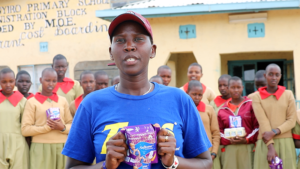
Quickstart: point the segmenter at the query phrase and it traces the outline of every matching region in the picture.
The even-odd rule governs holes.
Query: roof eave
[[[168,17],[184,16],[199,15],[213,14],[220,13],[229,13],[250,12],[254,12],[274,10],[287,9],[299,9],[299,0],[294,0],[292,1],[276,1],[254,2],[241,3],[219,4],[193,5],[186,6],[166,7],[145,8],[129,9],[120,9],[98,10],[96,12],[96,17],[98,17],[105,20],[112,21],[116,16],[129,10],[131,10],[141,14],[142,15],[147,18]]]

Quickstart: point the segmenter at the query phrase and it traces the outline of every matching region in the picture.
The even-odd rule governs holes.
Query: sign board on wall
[[[79,0],[75,1],[76,6],[72,5],[70,8],[70,3],[74,3],[74,1],[68,0],[50,0],[42,2],[37,1],[36,3],[24,3],[20,4],[6,5],[2,6],[0,2],[0,49],[18,47],[26,45],[26,41],[32,39],[39,39],[48,36],[48,37],[52,36],[56,37],[61,36],[72,36],[82,34],[86,34],[106,32],[108,28],[108,24],[100,24],[101,20],[98,22],[93,22],[88,19],[84,22],[76,22],[76,18],[86,16],[90,13],[95,13],[95,10],[88,10],[87,8],[91,6],[109,4],[109,0]],[[17,37],[10,36],[13,39],[2,39],[1,35],[7,34],[11,34],[15,35],[17,33]],[[20,22],[23,26],[21,32],[16,32],[16,27],[20,25]]]

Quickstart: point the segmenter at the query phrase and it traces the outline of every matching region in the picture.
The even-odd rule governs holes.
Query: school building
[[[154,36],[154,42],[157,46],[157,56],[149,62],[149,77],[155,75],[158,67],[167,63],[173,71],[171,86],[181,87],[187,80],[187,69],[189,64],[197,62],[203,66],[203,75],[201,81],[218,93],[217,80],[221,74],[228,74],[242,77],[245,88],[244,94],[248,94],[254,91],[254,75],[256,71],[263,69],[270,63],[277,63],[282,69],[282,79],[280,84],[294,91],[296,98],[300,100],[300,76],[296,73],[300,71],[300,67],[293,66],[300,62],[300,17],[299,0],[270,0],[266,1],[250,0],[186,0],[182,1],[166,0],[143,0],[139,1],[117,0],[51,0],[45,1],[29,0],[18,0],[0,1],[0,55],[1,59],[0,68],[9,67],[15,71],[26,70],[31,73],[34,83],[31,91],[36,91],[39,84],[39,78],[42,69],[51,65],[53,57],[57,54],[62,54],[67,57],[69,64],[68,76],[77,79],[83,70],[90,70],[95,71],[102,69],[108,72],[111,78],[118,74],[118,68],[105,66],[110,62],[108,50],[110,43],[107,32],[110,21],[116,16],[129,10],[140,13],[150,21]]]

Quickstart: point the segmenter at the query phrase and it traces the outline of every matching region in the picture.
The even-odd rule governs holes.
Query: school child
[[[107,73],[105,71],[101,70],[100,70],[96,72],[95,72],[94,76],[95,74],[96,85],[96,89],[94,90],[100,90],[108,87],[109,82],[109,78]]]
[[[298,150],[300,147],[300,110],[297,110],[297,115],[296,124],[292,131],[292,134],[294,141],[295,146]],[[300,163],[298,159],[297,169],[300,169]],[[299,157],[300,156],[296,157],[299,158]]]
[[[30,74],[26,71],[22,70],[18,72],[16,78],[16,85],[18,90],[27,100],[35,96],[34,95],[34,94],[29,92],[31,85],[32,85],[31,78]],[[26,141],[30,149],[31,141],[32,137],[25,137]]]
[[[221,145],[225,145],[222,151],[222,158],[221,160],[222,168],[227,169],[253,169],[253,151],[255,143],[257,140],[259,126],[254,114],[252,106],[252,101],[248,98],[242,96],[243,89],[242,80],[236,76],[229,79],[229,92],[232,99],[226,102],[220,109],[218,115],[218,119],[221,136]],[[225,129],[234,128],[239,128],[244,127],[245,131],[245,135],[240,135],[229,137],[224,133]]]
[[[78,97],[82,94],[83,94],[83,90],[78,81],[74,80],[73,80],[70,78],[65,77],[66,72],[68,68],[68,63],[66,57],[60,54],[58,54],[53,58],[53,62],[52,67],[57,73],[57,84],[54,89],[53,92],[56,92],[57,94],[66,98],[69,104]],[[39,90],[40,93],[42,89],[42,88],[40,85]]]
[[[25,107],[24,112],[22,123],[22,133],[24,137],[32,136],[32,142],[30,150],[30,169],[64,169],[66,162],[66,157],[61,154],[61,152],[67,139],[70,128],[71,128],[72,118],[66,98],[58,95],[53,91],[57,82],[57,74],[55,70],[51,68],[47,68],[42,71],[42,76],[40,79],[42,86],[42,91],[37,93],[34,97],[28,100]],[[50,118],[46,111],[51,108],[58,108],[59,112],[58,119]]]
[[[74,117],[77,110],[79,106],[82,101],[87,95],[95,90],[95,79],[94,74],[90,71],[85,71],[81,73],[80,78],[80,85],[82,86],[84,93],[73,101],[71,103],[69,107],[70,109],[71,115]]]
[[[203,70],[201,65],[197,63],[192,63],[188,68],[187,76],[189,81],[194,80],[198,80],[199,82],[203,75]],[[215,94],[212,89],[206,86],[202,83],[203,91],[203,95],[202,102],[203,102],[208,105],[209,105],[209,103],[215,99]],[[186,92],[187,91],[189,82],[188,81],[185,85],[180,88]]]
[[[218,88],[221,95],[216,97],[213,101],[210,102],[210,104],[214,109],[216,113],[217,115],[219,110],[224,104],[224,103],[230,99],[231,99],[231,97],[229,93],[228,85],[228,81],[231,77],[230,75],[224,74],[218,80]]]
[[[157,75],[161,77],[163,80],[163,84],[166,86],[168,86],[171,81],[172,72],[170,67],[166,65],[162,65],[164,66],[160,66],[157,71]]]
[[[213,160],[213,169],[221,169],[220,163],[219,156],[217,155],[220,143],[220,133],[218,124],[218,120],[213,108],[209,105],[207,105],[201,101],[201,100],[203,96],[203,88],[200,82],[196,80],[189,81],[189,85],[187,90],[187,94],[191,97],[195,104],[198,110],[205,128],[206,133],[209,139],[213,146],[209,149],[211,153],[211,156]]]
[[[118,84],[120,80],[120,76],[118,76],[120,75],[116,76],[112,79],[111,84],[112,86]]]
[[[155,82],[159,84],[163,84],[163,79],[159,76],[156,75],[156,76],[151,77],[149,81],[150,82]]]
[[[259,88],[257,92],[252,96],[253,106],[254,112],[260,126],[259,131],[258,140],[256,146],[254,161],[254,169],[268,169],[270,164],[275,158],[277,156],[283,160],[283,168],[288,169],[292,169],[296,168],[296,158],[295,147],[293,142],[292,133],[292,129],[294,128],[296,121],[296,109],[295,102],[293,94],[290,90],[286,90],[285,87],[278,85],[281,77],[281,70],[279,66],[275,64],[271,64],[267,66],[265,75],[264,75],[267,81],[267,86],[265,87]]]
[[[29,92],[30,88],[32,84],[31,80],[31,76],[30,75],[27,71],[22,70],[18,72],[16,78],[16,85],[18,89],[18,90],[27,100],[35,96],[34,95],[34,94]]]
[[[265,72],[265,70],[260,70],[256,72],[254,81],[255,83],[256,90],[260,89],[259,88],[267,86],[267,82],[264,76]]]
[[[15,84],[15,75],[13,71],[9,68],[5,68],[0,71],[0,85],[2,89],[0,91],[0,169],[29,169],[29,150],[25,140],[21,133],[21,120],[23,112],[26,102],[26,98],[18,91],[13,91]]]

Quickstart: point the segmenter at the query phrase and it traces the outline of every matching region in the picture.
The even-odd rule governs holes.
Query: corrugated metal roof
[[[233,3],[231,4],[237,3],[241,3],[258,2],[277,1],[296,1],[294,0],[142,0],[142,1],[131,3],[116,9],[130,9],[145,8],[164,7],[184,6],[192,5],[209,4],[228,4]]]

